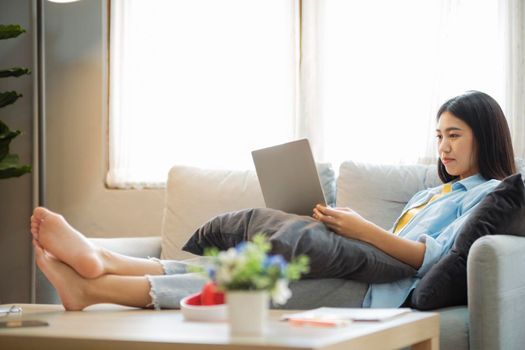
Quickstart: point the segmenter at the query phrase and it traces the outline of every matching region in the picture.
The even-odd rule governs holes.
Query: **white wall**
[[[91,237],[160,235],[164,194],[163,190],[115,190],[104,187],[108,163],[107,121],[108,61],[107,42],[108,30],[107,15],[109,11],[106,0],[92,0],[66,4],[45,3],[46,25],[47,160],[46,206],[63,214],[70,223],[82,232]]]

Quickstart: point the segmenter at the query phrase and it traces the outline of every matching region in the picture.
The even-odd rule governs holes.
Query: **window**
[[[286,141],[294,137],[295,109],[295,6],[293,1],[279,0],[135,0],[112,2],[111,26],[110,101],[110,169],[107,182],[111,186],[121,187],[162,186],[173,163],[210,167],[244,168],[251,165],[250,150]]]
[[[497,1],[385,0],[354,1],[338,0],[322,0],[317,3],[318,23],[319,117],[324,125],[324,156],[336,162],[347,159],[383,163],[411,163],[435,157],[434,134],[436,112],[444,101],[467,90],[479,90],[487,93],[503,104],[503,48],[501,44]]]
[[[310,137],[317,160],[332,162],[335,166],[344,159],[378,162],[401,162],[430,161],[435,153],[433,132],[436,110],[446,99],[471,89],[487,92],[505,107],[504,53],[498,0],[427,0],[371,0],[363,1],[329,0],[113,0],[111,13],[110,142],[110,169],[107,183],[114,187],[154,187],[163,185],[169,168],[176,163],[206,167],[252,168],[250,150],[304,137]]]

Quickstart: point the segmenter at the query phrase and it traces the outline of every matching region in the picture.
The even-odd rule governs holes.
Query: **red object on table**
[[[224,304],[225,300],[224,293],[218,290],[218,287],[212,282],[207,282],[204,286],[201,293],[200,298],[201,305],[215,305]]]

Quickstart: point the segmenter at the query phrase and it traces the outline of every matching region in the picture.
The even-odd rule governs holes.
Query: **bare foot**
[[[38,244],[42,248],[54,257],[73,268],[77,273],[86,278],[95,278],[105,273],[103,255],[102,250],[91,243],[79,232],[69,225],[62,216],[42,207],[36,207],[31,218],[31,231],[34,239]]]
[[[88,281],[78,274],[70,267],[47,254],[37,242],[33,240],[35,252],[35,258],[37,265],[55,288],[66,310],[73,311],[77,311],[82,310],[88,306],[96,303],[88,297],[86,292]]]

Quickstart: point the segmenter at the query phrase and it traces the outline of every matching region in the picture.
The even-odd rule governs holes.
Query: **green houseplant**
[[[298,280],[302,274],[308,272],[309,258],[304,255],[299,256],[288,262],[280,255],[268,255],[272,245],[262,232],[254,235],[251,241],[242,242],[236,246],[224,251],[220,251],[214,247],[205,250],[205,254],[210,260],[206,268],[205,274],[215,283],[220,290],[228,292],[235,291],[268,291],[274,304],[284,304],[291,295],[288,285],[289,281]]]
[[[18,155],[10,153],[10,142],[22,133],[18,130],[12,131],[0,118],[0,179],[18,177],[31,171],[31,166],[27,165],[20,165]],[[26,31],[19,25],[0,25],[0,40],[3,40],[17,37]],[[26,68],[15,67],[7,69],[0,69],[0,78],[19,77],[25,75],[30,74],[30,70]],[[0,108],[10,105],[16,102],[22,95],[15,91],[0,92]]]
[[[242,242],[236,246],[224,251],[220,251],[216,248],[209,248],[204,253],[211,259],[206,266],[206,274],[217,287],[226,294],[226,301],[231,334],[238,335],[260,335],[264,332],[268,306],[268,296],[276,304],[284,304],[291,296],[291,292],[288,287],[288,282],[299,279],[301,275],[309,270],[309,258],[303,255],[296,257],[289,262],[285,261],[281,255],[270,255],[271,245],[268,239],[262,232],[253,236],[251,241]]]

